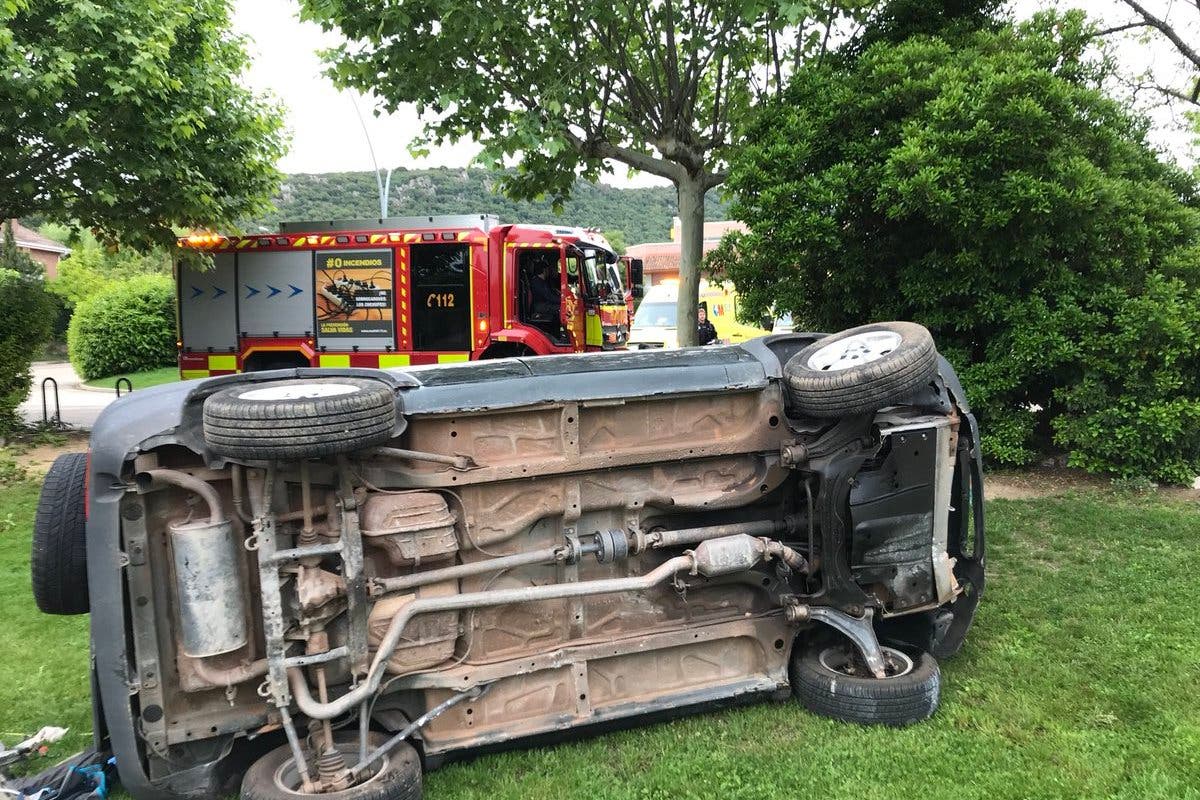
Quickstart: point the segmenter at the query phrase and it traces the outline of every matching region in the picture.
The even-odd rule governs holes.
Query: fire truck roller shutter
[[[314,326],[313,256],[310,250],[293,251],[259,252],[239,252],[237,259],[239,329],[249,337],[299,337],[312,335]]]
[[[213,255],[213,268],[201,271],[181,263],[179,269],[179,311],[181,340],[186,351],[199,352],[229,353],[236,349],[238,336],[235,279],[235,256],[230,252]]]

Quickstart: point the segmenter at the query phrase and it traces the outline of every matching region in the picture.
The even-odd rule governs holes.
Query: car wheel
[[[243,384],[218,392],[206,399],[203,414],[205,444],[215,453],[235,458],[261,461],[318,457],[380,444],[391,438],[395,423],[395,398],[392,389],[379,381],[340,377],[324,379],[299,379]]]
[[[936,659],[924,651],[882,647],[887,673],[885,678],[875,678],[867,669],[855,647],[847,642],[819,644],[793,653],[791,675],[793,691],[805,708],[820,715],[855,723],[904,726],[929,718],[940,702],[940,672]]]
[[[799,415],[826,418],[872,412],[910,397],[935,377],[937,370],[937,355],[932,336],[924,326],[909,322],[881,322],[857,327],[823,338],[799,351],[785,364],[783,372],[790,408]]]
[[[301,782],[290,747],[286,744],[268,753],[252,764],[243,777],[240,796],[244,800],[297,800],[308,797],[326,800],[419,800],[422,796],[422,773],[419,758],[414,748],[406,742],[402,742],[377,762],[376,772],[362,783],[340,791],[315,794],[306,793],[301,788]],[[351,765],[358,759],[358,734],[340,734],[335,737],[334,743],[347,765]],[[371,733],[368,747],[373,748],[384,743],[388,737],[380,733]],[[315,775],[315,765],[309,764],[310,775]]]
[[[31,580],[34,597],[38,608],[45,613],[67,615],[87,613],[90,609],[86,565],[86,489],[87,457],[86,453],[68,453],[58,457],[47,472],[39,499],[32,534],[31,563]]]

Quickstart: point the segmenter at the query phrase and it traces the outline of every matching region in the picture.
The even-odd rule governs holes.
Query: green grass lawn
[[[113,389],[118,378],[127,378],[131,383],[134,390],[146,388],[157,385],[179,381],[180,375],[177,365],[139,372],[129,373],[91,380],[84,382],[86,386],[97,388]]]
[[[811,716],[791,702],[700,715],[554,747],[510,752],[445,767],[428,776],[425,794],[430,800],[600,798],[845,798],[849,800],[906,800],[910,798],[1200,798],[1200,506],[1092,492],[1057,498],[989,503],[989,583],[975,628],[960,656],[944,664],[943,706],[931,721],[901,730],[856,727]],[[25,484],[0,490],[0,598],[7,613],[0,632],[3,671],[0,737],[6,741],[48,723],[72,726],[71,749],[80,745],[88,728],[86,618],[55,618],[38,614],[29,596],[28,535],[37,490]]]

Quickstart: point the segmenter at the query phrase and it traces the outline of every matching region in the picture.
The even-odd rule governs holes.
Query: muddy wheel
[[[320,457],[380,444],[391,438],[395,423],[394,393],[387,384],[367,379],[340,377],[285,380],[237,385],[214,394],[205,400],[203,413],[204,435],[207,446],[219,455],[258,461]]]
[[[793,692],[807,709],[823,716],[856,723],[904,726],[929,718],[940,702],[940,670],[933,656],[923,651],[883,647],[887,676],[881,680],[872,676],[854,647],[847,642],[816,644],[793,654],[791,674]]]
[[[790,408],[797,414],[813,417],[827,418],[872,412],[910,397],[935,377],[937,370],[937,355],[932,336],[924,326],[909,322],[881,322],[857,327],[823,338],[799,351],[783,367]]]
[[[324,800],[419,800],[422,796],[422,775],[419,757],[412,746],[404,741],[374,765],[376,770],[366,781],[342,791],[313,794],[304,792],[290,747],[286,744],[264,755],[249,768],[244,776],[240,792],[242,800],[301,800],[305,798],[320,798]],[[335,744],[348,764],[353,764],[358,758],[358,733],[335,735]],[[388,737],[380,733],[371,733],[369,747],[374,748],[384,743]],[[316,773],[310,764],[310,775]]]
[[[88,613],[90,607],[86,566],[86,487],[87,455],[83,453],[68,453],[58,457],[47,472],[39,499],[33,527],[31,555],[31,580],[34,597],[38,608],[45,613],[67,615]]]

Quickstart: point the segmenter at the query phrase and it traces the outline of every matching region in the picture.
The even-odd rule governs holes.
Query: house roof
[[[71,249],[22,225],[18,220],[12,220],[14,237],[18,247],[35,251],[55,253],[61,255],[69,254]]]
[[[626,249],[626,256],[643,259],[643,271],[650,274],[673,273],[678,273],[681,258],[679,242],[657,242],[632,245]],[[704,241],[702,252],[706,253],[717,247],[718,241]]]

